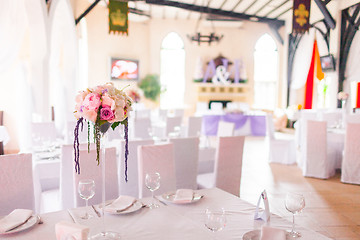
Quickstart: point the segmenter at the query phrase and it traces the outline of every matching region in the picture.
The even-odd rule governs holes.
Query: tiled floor
[[[266,189],[269,199],[271,212],[275,213],[292,221],[292,215],[284,208],[284,199],[288,191],[301,193],[305,196],[306,206],[303,212],[295,218],[297,223],[303,226],[314,230],[336,240],[360,240],[360,185],[344,184],[340,182],[340,171],[334,177],[328,180],[324,180],[303,177],[300,169],[295,165],[288,166],[274,163],[270,164],[267,161],[267,156],[266,145],[263,137],[246,137],[244,149],[243,165],[241,185],[241,198],[250,202],[256,205],[260,192]]]

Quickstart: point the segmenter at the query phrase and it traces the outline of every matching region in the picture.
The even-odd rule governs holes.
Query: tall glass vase
[[[108,139],[108,135],[107,131],[111,125],[106,123],[107,124],[103,124],[100,128],[100,137],[100,162],[102,173],[102,208],[101,206],[102,215],[101,213],[102,228],[101,232],[95,235],[90,238],[92,240],[106,240],[121,239],[121,235],[119,233],[106,230],[105,217],[105,211],[104,211],[106,203],[105,191],[106,183],[105,177],[106,175],[106,161],[105,152],[107,144]]]

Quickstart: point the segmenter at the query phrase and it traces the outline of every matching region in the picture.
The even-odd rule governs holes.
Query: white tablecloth
[[[224,207],[227,214],[227,224],[223,231],[218,232],[217,239],[242,239],[243,234],[254,229],[260,229],[265,222],[253,219],[254,215],[255,207],[249,203],[242,200],[235,196],[218,189],[199,190],[199,192],[205,196],[198,202],[186,205],[177,205],[169,204],[165,206],[160,203],[161,207],[157,209],[153,209],[143,208],[136,212],[125,215],[106,215],[106,229],[122,233],[123,239],[137,239],[135,240],[148,239],[213,239],[213,234],[204,225],[204,213],[206,208],[210,206],[215,206]],[[27,231],[5,237],[0,239],[8,239],[27,240],[31,239],[44,240],[55,240],[55,224],[61,220],[72,221],[68,211],[61,211],[42,215],[43,224],[35,226]],[[290,229],[292,224],[288,221],[276,215],[271,215],[271,220],[267,225],[283,229]],[[329,238],[310,230],[297,226],[297,228],[303,235],[302,239],[308,239],[325,240]],[[87,222],[91,229],[89,233],[94,234],[101,230],[101,218],[96,217]],[[143,199],[142,202],[148,202],[150,199]]]
[[[10,137],[5,126],[0,126],[0,142],[3,142],[4,147],[8,142],[10,139]]]

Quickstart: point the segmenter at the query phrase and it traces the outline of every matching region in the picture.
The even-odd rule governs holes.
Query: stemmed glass
[[[160,174],[157,172],[153,173],[147,173],[145,179],[145,184],[147,188],[151,191],[152,195],[152,202],[149,206],[151,209],[160,207],[159,206],[159,204],[155,201],[154,192],[155,191],[160,188]]]
[[[205,217],[205,225],[208,229],[214,233],[214,239],[216,239],[216,232],[220,231],[225,227],[226,223],[226,219],[225,210],[222,208],[207,208],[205,212],[206,216]]]
[[[295,231],[295,214],[301,213],[305,206],[305,199],[303,195],[294,193],[288,193],[286,196],[285,202],[285,206],[287,210],[293,214],[293,221],[292,230],[287,232],[287,234],[289,237],[296,238],[301,237],[301,235],[300,233]]]
[[[80,218],[84,219],[88,219],[94,216],[88,214],[88,200],[92,198],[95,194],[95,184],[94,180],[90,179],[83,179],[85,180],[80,180],[78,186],[78,192],[81,198],[85,200],[86,202],[86,211],[85,215]]]

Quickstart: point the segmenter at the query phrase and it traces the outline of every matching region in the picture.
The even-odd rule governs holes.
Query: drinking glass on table
[[[149,206],[151,209],[160,207],[156,200],[155,202],[154,191],[156,191],[160,186],[160,174],[157,172],[153,173],[147,173],[145,177],[145,184],[147,188],[151,191],[152,195],[152,202]]]
[[[226,225],[226,219],[225,210],[222,208],[207,208],[205,212],[205,225],[208,229],[214,233],[214,239],[216,239],[216,232],[221,231]]]
[[[289,231],[288,230],[287,235],[292,238],[296,238],[301,237],[301,234],[300,233],[295,231],[295,214],[299,214],[304,209],[305,205],[305,199],[303,195],[295,193],[288,193],[286,196],[285,202],[285,206],[287,210],[293,214],[293,223],[291,231]]]
[[[88,219],[94,216],[88,214],[88,200],[92,198],[95,194],[95,184],[94,180],[90,179],[83,179],[85,180],[80,180],[78,186],[78,192],[81,198],[85,200],[86,202],[86,211],[85,215],[80,218],[84,219]]]

